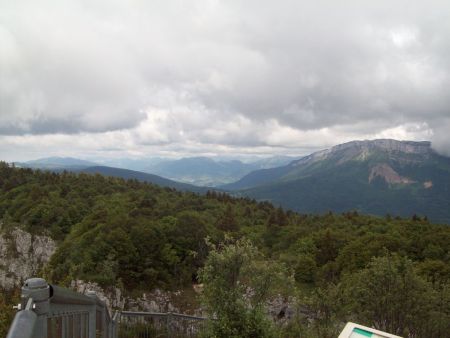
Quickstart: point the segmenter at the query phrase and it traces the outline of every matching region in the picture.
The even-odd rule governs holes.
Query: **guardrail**
[[[119,315],[118,324],[119,328],[118,330],[120,338],[133,338],[168,337],[172,338],[179,337],[197,337],[204,327],[206,318],[202,317],[172,313],[132,312],[128,311],[122,311]]]
[[[112,319],[104,302],[99,299],[94,292],[89,292],[85,295],[63,288],[49,284],[43,278],[30,278],[23,284],[21,295],[21,303],[17,306],[18,310],[6,338],[119,338],[181,337],[196,337],[203,328],[206,318],[173,313],[157,313],[145,312],[117,311]]]
[[[94,292],[89,292],[85,295],[63,288],[48,284],[43,278],[31,278],[26,281],[22,287],[21,302],[18,306],[19,311],[15,317],[6,338],[117,338],[117,331],[116,320],[112,319],[104,302],[99,299]]]

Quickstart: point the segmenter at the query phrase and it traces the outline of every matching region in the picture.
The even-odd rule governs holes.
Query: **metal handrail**
[[[70,304],[89,305],[94,305],[97,301],[92,297],[88,297],[85,295],[72,291],[68,289],[52,285],[49,285],[50,289],[50,298],[52,303]]]
[[[94,292],[88,292],[86,296],[71,290],[48,284],[43,278],[31,278],[26,281],[22,287],[21,300],[15,317],[6,338],[58,338],[63,337],[86,338],[117,338],[116,321],[110,315],[105,303],[98,298]]]
[[[12,324],[8,334],[7,338],[33,337],[33,332],[37,319],[37,315],[32,311],[33,301],[30,297],[24,310],[17,313]]]
[[[187,319],[200,320],[205,320],[208,318],[204,317],[188,315],[170,312],[166,313],[153,312],[149,312],[129,311],[121,311],[121,315],[126,316],[158,316],[163,317],[170,316]]]
[[[99,299],[94,292],[89,291],[84,295],[68,289],[49,284],[44,279],[38,278],[32,278],[25,281],[21,291],[21,302],[18,306],[18,310],[6,338],[117,338],[120,330],[123,337],[135,337],[136,330],[149,333],[153,329],[164,331],[168,336],[173,337],[178,333],[182,333],[184,337],[195,337],[200,331],[207,318],[175,313],[164,313],[121,311],[117,311],[111,316],[105,303]],[[139,337],[149,337],[152,335],[144,334]]]
[[[207,318],[203,317],[168,312],[168,313],[147,312],[125,311],[120,312],[120,318],[117,323],[120,334],[123,338],[142,337],[142,338],[159,337],[168,337],[172,338],[177,337],[197,337],[200,332],[204,330]]]

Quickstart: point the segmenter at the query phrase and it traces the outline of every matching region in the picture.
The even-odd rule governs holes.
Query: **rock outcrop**
[[[373,167],[370,172],[368,180],[370,184],[375,177],[380,177],[384,179],[387,183],[392,184],[411,184],[417,182],[410,179],[402,176],[397,173],[392,167],[385,163],[381,163],[383,164],[378,164]]]
[[[14,228],[8,231],[0,223],[0,287],[4,289],[10,289],[17,286],[21,286],[24,280],[32,276],[36,276],[43,267],[49,262],[50,258],[56,249],[56,243],[50,237],[42,235],[33,235],[19,228]]]
[[[157,289],[144,293],[137,297],[133,297],[126,295],[118,287],[103,288],[96,283],[81,281],[83,280],[76,280],[71,283],[72,289],[80,293],[85,294],[89,291],[94,291],[100,299],[105,302],[110,311],[118,310],[137,311],[168,313],[166,312],[182,313],[201,316],[202,311],[198,304],[186,304],[185,299],[193,296],[188,294],[188,290],[178,291],[166,291]]]

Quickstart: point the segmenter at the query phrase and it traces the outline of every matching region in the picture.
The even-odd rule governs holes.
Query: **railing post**
[[[106,304],[103,308],[102,306],[102,314],[101,318],[102,322],[102,336],[103,338],[107,338],[108,336],[108,327],[106,317]]]
[[[169,337],[171,336],[172,332],[172,314],[170,311],[167,315],[167,321],[168,329],[168,333]]]
[[[44,279],[40,278],[33,278],[26,280],[22,288],[21,299],[21,307],[23,310],[31,297],[33,304],[32,309],[37,314],[37,318],[34,330],[34,334],[33,338],[42,338],[47,337],[47,315],[50,309],[49,299],[50,297],[50,287]]]
[[[111,337],[113,338],[117,338],[118,332],[119,323],[120,319],[120,312],[118,311],[116,311],[113,317],[112,322],[112,332]]]
[[[9,331],[6,338],[32,338],[34,335],[34,330],[37,319],[36,313],[32,311],[33,304],[33,300],[30,298],[27,303],[26,307],[22,310],[17,313],[16,314],[12,323]]]
[[[96,338],[96,326],[97,328],[96,321],[96,311],[97,303],[95,300],[94,305],[90,306],[89,313],[89,325],[88,323],[89,329],[89,334],[88,338]],[[87,296],[92,298],[96,300],[97,298],[95,291],[88,291],[86,294]]]

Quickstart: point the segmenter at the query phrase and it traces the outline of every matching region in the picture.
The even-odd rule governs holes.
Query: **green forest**
[[[296,318],[277,333],[268,327],[267,332],[286,337],[336,337],[343,324],[351,320],[364,325],[373,326],[407,337],[450,337],[450,226],[431,224],[426,218],[413,215],[409,218],[368,216],[351,211],[340,214],[328,213],[321,215],[297,213],[247,198],[233,198],[222,192],[210,191],[203,195],[175,190],[137,181],[86,174],[60,173],[19,168],[0,162],[0,213],[3,231],[18,226],[32,233],[46,233],[59,242],[59,246],[43,275],[52,282],[67,286],[75,278],[123,288],[131,294],[156,288],[175,289],[201,281],[211,281],[204,263],[227,262],[217,258],[222,252],[220,243],[231,242],[235,249],[250,252],[246,257],[257,257],[249,261],[261,262],[277,271],[281,269],[286,278],[278,282],[279,292],[295,298],[299,309]],[[0,307],[10,306],[11,296],[3,292]],[[2,314],[2,327],[6,327],[10,316]],[[265,336],[250,331],[245,337]],[[248,322],[257,322],[253,316]]]

